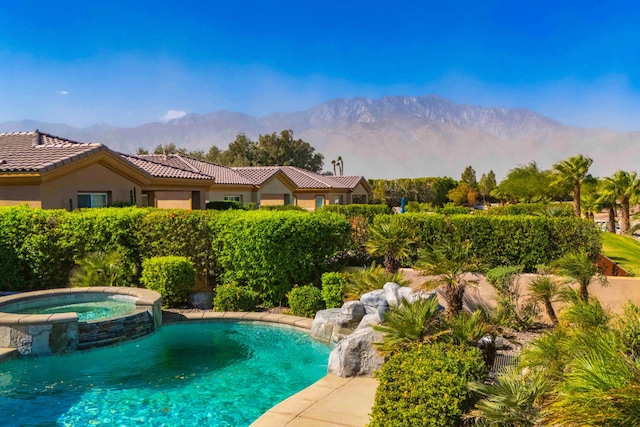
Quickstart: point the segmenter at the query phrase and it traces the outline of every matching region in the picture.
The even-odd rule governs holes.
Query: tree
[[[319,153],[315,153],[315,149],[308,143],[300,139],[293,139],[293,130],[282,130],[278,136],[275,132],[267,135],[260,135],[256,146],[255,165],[266,166],[295,166],[315,172],[320,172],[323,166],[324,156]],[[341,163],[337,163],[342,171],[342,167]]]
[[[491,169],[488,174],[483,174],[478,184],[479,193],[483,198],[483,203],[486,203],[486,197],[490,195],[491,191],[493,191],[497,186],[496,177],[494,172]]]
[[[220,157],[221,151],[216,145],[210,147],[209,151],[205,154],[204,159],[205,160],[212,163],[220,163]]]
[[[467,166],[463,172],[461,176],[460,182],[467,184],[470,188],[474,189],[477,188],[476,171],[471,167],[473,166]]]
[[[138,147],[136,151],[136,155],[140,156],[141,155],[148,155],[149,153],[150,152],[142,147]]]
[[[615,173],[612,177],[605,178],[602,185],[603,193],[610,199],[614,197],[620,203],[621,211],[621,234],[628,234],[631,228],[630,219],[630,206],[631,202],[636,200],[640,194],[640,179],[638,179],[636,172],[628,172],[620,170]]]
[[[580,154],[557,163],[553,165],[553,174],[554,184],[562,186],[571,186],[573,199],[574,212],[576,216],[580,217],[581,213],[580,204],[580,187],[583,180],[584,180],[588,173],[589,168],[593,162],[593,160]]]
[[[473,190],[466,182],[460,182],[457,187],[451,190],[447,193],[447,197],[456,205],[468,205],[469,201],[469,194],[473,192]]]
[[[587,302],[589,298],[588,288],[595,276],[599,274],[598,268],[588,256],[584,250],[577,252],[569,252],[559,259],[554,263],[557,273],[579,284],[579,296],[582,301]],[[603,284],[607,283],[604,276],[600,276],[599,281]]]
[[[553,303],[558,301],[561,291],[561,285],[559,284],[548,275],[540,275],[530,283],[528,289],[532,300],[543,304],[548,316],[554,325],[558,325],[558,319],[553,306]]]
[[[408,258],[411,244],[415,241],[415,237],[411,234],[411,230],[405,223],[400,221],[397,217],[394,216],[385,221],[377,221],[369,228],[369,239],[365,245],[369,253],[374,256],[384,256],[384,265],[387,272],[392,274],[397,272],[401,266],[402,260]]]
[[[159,144],[154,148],[153,153],[153,154],[157,155],[168,154],[176,154],[178,149],[174,143],[171,143],[167,144]]]
[[[510,201],[518,201],[528,203],[540,201],[549,198],[549,189],[551,181],[550,172],[540,170],[536,162],[531,162],[525,166],[519,166],[510,170],[506,177],[496,188],[492,194],[506,199]]]
[[[477,283],[464,277],[469,273],[478,273],[481,269],[480,261],[472,254],[471,242],[447,241],[430,246],[428,249],[420,250],[419,260],[416,267],[420,270],[422,275],[433,276],[439,276],[434,280],[428,281],[424,286],[431,288],[441,285],[444,287],[444,295],[447,302],[446,313],[451,318],[458,314],[463,308],[463,302],[466,286]]]

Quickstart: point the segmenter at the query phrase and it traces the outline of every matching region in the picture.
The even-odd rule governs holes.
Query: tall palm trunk
[[[630,203],[628,197],[620,198],[621,206],[621,234],[629,234],[630,228],[631,228],[630,223]]]
[[[616,232],[616,215],[615,206],[610,206],[608,209],[608,231],[615,234]]]
[[[385,255],[384,260],[385,271],[388,273],[393,274],[397,273],[401,265],[400,261],[395,257],[393,253],[389,252],[388,251]]]
[[[573,192],[573,204],[574,212],[577,217],[581,217],[581,210],[580,189],[580,184],[578,180],[574,185]]]
[[[557,326],[559,323],[558,319],[552,304],[550,300],[545,300],[544,303],[546,312],[553,324]]]

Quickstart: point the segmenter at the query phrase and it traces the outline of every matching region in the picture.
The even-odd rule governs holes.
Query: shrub
[[[309,286],[295,287],[288,293],[289,306],[293,315],[313,318],[316,312],[324,308],[324,303],[322,299],[321,291],[317,287],[308,285]]]
[[[488,208],[485,213],[489,215],[533,215],[556,216],[573,217],[574,213],[572,205],[569,203],[554,203],[550,204],[544,203],[521,203],[502,206],[493,206]]]
[[[226,200],[222,201],[210,201],[206,203],[206,210],[227,210],[234,209],[236,210],[243,209],[242,203],[236,201],[230,200]]]
[[[260,208],[261,210],[278,211],[301,211],[308,212],[307,210],[299,206],[295,205],[269,205],[265,206],[261,206]]]
[[[377,205],[367,204],[351,204],[349,205],[327,205],[322,208],[322,211],[339,213],[350,219],[357,216],[365,217],[371,223],[377,215],[386,214],[390,214],[391,210],[387,205],[381,204]]]
[[[421,344],[406,351],[396,353],[388,359],[377,374],[379,382],[371,415],[371,427],[454,426],[461,425],[461,417],[475,402],[476,397],[467,388],[468,381],[481,381],[488,372],[478,348],[441,343],[434,344]]]
[[[338,308],[342,306],[346,296],[346,291],[348,283],[347,280],[343,274],[335,272],[328,272],[323,274],[321,279],[322,285],[321,295],[327,308]]]
[[[349,225],[342,216],[334,214],[316,214],[292,211],[285,212],[256,210],[249,212],[229,211],[223,212],[211,217],[212,236],[214,236],[212,248],[223,270],[222,281],[226,283],[235,282],[242,285],[248,285],[260,293],[260,297],[266,302],[277,304],[282,302],[295,283],[319,283],[322,274],[328,269],[328,265],[333,256],[345,247],[348,237]]]
[[[470,212],[470,208],[462,206],[456,206],[448,205],[443,207],[435,209],[435,213],[443,215],[454,215],[469,214]]]
[[[185,257],[173,256],[167,256],[165,257],[155,257],[144,260],[142,264],[142,273],[140,281],[147,289],[153,290],[158,292],[162,295],[164,306],[173,307],[186,303],[190,292],[195,283],[195,279],[196,271],[192,262]]]
[[[213,307],[215,311],[252,311],[256,308],[258,300],[258,293],[246,286],[239,286],[234,283],[225,284],[217,286],[215,290],[215,296],[213,302]]]

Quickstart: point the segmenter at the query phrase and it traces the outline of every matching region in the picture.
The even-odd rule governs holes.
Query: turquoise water
[[[274,405],[325,376],[330,348],[311,339],[308,334],[275,326],[217,322],[167,325],[152,336],[120,346],[65,355],[15,359],[0,364],[0,423],[3,427],[26,426],[233,426],[247,426]]]
[[[5,311],[10,313],[31,314],[50,314],[74,312],[78,314],[78,321],[86,321],[104,318],[118,315],[128,313],[135,310],[136,306],[134,302],[116,300],[112,299],[105,299],[107,300],[96,302],[88,302],[32,308],[15,311],[9,309]]]

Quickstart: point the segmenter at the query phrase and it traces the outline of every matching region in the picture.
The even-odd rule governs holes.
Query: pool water
[[[119,346],[65,355],[15,359],[0,364],[0,423],[3,427],[28,426],[247,426],[278,402],[310,385],[325,375],[330,348],[311,339],[307,333],[268,325],[216,322],[165,325],[153,336]]]
[[[111,299],[106,300],[97,302],[87,302],[43,307],[39,307],[20,310],[15,312],[9,309],[5,312],[24,314],[50,314],[74,312],[77,313],[79,321],[87,321],[115,316],[131,312],[137,307],[134,302]]]

